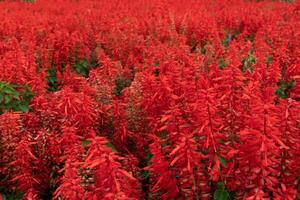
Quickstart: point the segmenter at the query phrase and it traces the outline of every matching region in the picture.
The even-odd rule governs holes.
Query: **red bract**
[[[299,109],[299,103],[292,100],[289,100],[284,102],[280,102],[280,114],[281,112],[280,119],[279,128],[282,133],[281,139],[284,144],[287,145],[287,148],[282,148],[281,152],[281,158],[279,167],[281,180],[281,188],[283,189],[278,191],[277,196],[286,196],[286,199],[291,199],[295,198],[296,193],[297,189],[297,182],[295,179],[296,175],[294,174],[299,174],[299,170],[297,166],[299,166],[299,139],[300,139],[299,134],[299,127],[293,123],[298,123],[300,115],[298,111]]]
[[[246,117],[246,128],[238,133],[241,143],[239,153],[239,172],[249,177],[242,178],[242,188],[249,190],[249,194],[246,194],[247,198],[253,197],[261,195],[267,198],[269,194],[265,191],[271,191],[274,195],[279,183],[278,177],[278,173],[275,169],[279,164],[280,149],[289,149],[281,140],[280,137],[281,132],[276,126],[279,122],[279,110],[273,103],[273,96],[274,92],[273,88],[261,82],[262,86],[258,85],[258,82],[250,83],[245,93],[249,95],[250,99],[249,100],[250,113]],[[263,78],[262,82],[265,82]]]
[[[40,183],[39,180],[36,179],[33,174],[33,169],[31,165],[32,162],[37,159],[32,153],[32,150],[31,150],[29,141],[26,141],[26,139],[22,139],[17,146],[14,153],[17,159],[10,163],[10,167],[14,169],[13,176],[14,176],[11,181],[12,183],[17,185],[17,190],[19,190],[25,193],[25,195],[24,199],[39,199],[38,194],[36,189]]]
[[[265,199],[284,200],[300,199],[300,144],[300,0],[216,0],[212,1],[202,0],[103,0],[99,1],[89,0],[19,0],[21,1],[0,1],[0,199],[63,199],[122,200],[149,199],[180,200],[186,199],[197,200],[222,199],[261,200]]]
[[[135,178],[128,172],[123,169],[118,159],[122,159],[118,155],[113,152],[107,147],[107,143],[106,139],[99,137],[94,138],[96,139],[92,139],[92,143],[89,149],[85,162],[84,167],[93,170],[94,187],[94,191],[90,191],[95,194],[97,199],[139,199],[139,184],[136,178]]]
[[[162,199],[166,199],[175,198],[180,195],[179,194],[179,189],[177,185],[178,184],[176,178],[174,171],[173,170],[169,168],[169,164],[167,160],[165,158],[164,152],[162,147],[162,143],[158,138],[154,137],[153,136],[154,141],[153,142],[150,146],[151,153],[153,154],[152,164],[149,168],[149,170],[151,174],[151,178],[153,182],[153,186],[151,187],[151,191],[152,191],[156,197],[156,195],[161,196]]]
[[[1,131],[1,174],[2,180],[6,180],[5,182],[1,182],[1,185],[4,185],[5,187],[9,186],[9,180],[14,177],[13,176],[13,168],[9,168],[9,164],[15,160],[16,158],[14,155],[14,150],[16,149],[17,145],[20,141],[21,138],[17,137],[21,134],[20,127],[20,114],[8,113],[4,113],[6,114],[1,115],[1,123],[0,125]]]
[[[82,163],[82,157],[84,151],[80,140],[76,133],[75,129],[67,127],[63,128],[62,138],[60,142],[61,146],[62,154],[62,161],[64,164],[63,172],[63,176],[62,176],[57,180],[61,182],[59,186],[56,190],[54,194],[54,199],[60,199],[58,198],[67,199],[84,199],[84,189],[81,185],[81,178],[78,174],[81,167],[79,163]]]

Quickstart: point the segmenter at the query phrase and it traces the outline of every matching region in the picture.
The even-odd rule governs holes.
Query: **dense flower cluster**
[[[0,198],[33,200],[44,199],[73,200],[142,200],[175,199],[201,200],[212,199],[263,200],[267,199],[282,200],[300,199],[300,1],[196,0],[39,0],[35,1],[0,1]]]

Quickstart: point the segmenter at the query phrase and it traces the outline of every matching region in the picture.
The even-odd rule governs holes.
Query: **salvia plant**
[[[300,1],[276,0],[184,0],[101,0],[26,0],[12,1],[0,1],[0,200],[160,200],[300,200]]]

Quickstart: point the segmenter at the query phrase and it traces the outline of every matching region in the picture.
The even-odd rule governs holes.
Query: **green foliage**
[[[112,151],[117,153],[118,151],[115,146],[111,143],[107,143],[106,146],[109,147]]]
[[[220,58],[219,60],[218,58],[218,62],[219,68],[223,70],[228,64],[224,59]]]
[[[225,38],[221,41],[223,46],[226,48],[230,47],[229,46],[230,41],[231,43],[231,35],[229,31],[226,31],[226,33]]]
[[[23,192],[15,191],[10,191],[6,188],[2,187],[0,187],[0,200],[2,196],[2,199],[7,200],[19,200],[23,199],[24,194]]]
[[[51,69],[47,70],[47,78],[48,86],[48,90],[53,92],[58,90],[58,83],[56,69],[53,65],[53,67]]]
[[[158,133],[158,137],[161,139],[166,139],[168,135],[168,131],[164,130]]]
[[[160,73],[160,70],[159,69],[155,69],[154,72],[154,76],[158,77]]]
[[[257,60],[253,53],[253,50],[250,50],[250,51],[246,57],[242,60],[242,72],[244,72],[248,71],[252,73],[254,70],[253,66],[257,63]]]
[[[83,147],[86,148],[91,144],[91,141],[89,140],[82,140],[82,142],[81,142]],[[110,148],[112,151],[117,153],[118,152],[115,146],[111,143],[107,143],[106,146]]]
[[[77,60],[75,64],[73,65],[73,69],[79,74],[87,78],[89,75],[90,70],[95,68],[99,66],[97,57],[93,54],[92,54],[90,62],[88,59],[81,59]]]
[[[201,43],[200,48],[201,46],[200,51],[200,52],[202,55],[206,54],[207,51],[206,46],[206,42],[205,41],[201,41],[200,45]]]
[[[91,145],[91,141],[89,140],[83,140],[82,143],[82,145],[85,149],[90,143]]]
[[[290,90],[294,87],[295,83],[293,80],[292,80],[288,82],[283,81],[285,80],[280,80],[277,85],[278,85],[278,88],[275,93],[279,98],[284,99],[288,98],[290,95]]]
[[[30,101],[33,96],[33,94],[30,89],[27,85],[24,86],[11,84],[4,82],[0,82],[0,113],[2,113],[6,111],[11,111],[9,110],[16,111],[27,112],[29,111],[29,107]]]
[[[246,36],[246,40],[249,40],[250,42],[254,42],[255,36],[255,34],[250,34]]]
[[[283,2],[290,3],[294,3],[296,1],[294,0],[283,0]]]
[[[115,95],[119,97],[122,95],[122,90],[125,88],[130,86],[130,80],[127,79],[119,75],[118,75],[115,80]]]
[[[37,1],[35,0],[24,0],[24,2],[29,3],[35,3]]]
[[[214,194],[214,200],[228,200],[229,198],[229,194],[226,190],[220,189],[219,189],[215,191]]]
[[[149,164],[153,156],[149,151],[147,154],[147,155],[143,160],[143,165],[145,166],[149,166]],[[150,171],[146,170],[142,170],[140,176],[142,180],[146,180],[150,178]]]
[[[196,51],[197,47],[197,43],[195,39],[193,38],[192,37],[191,44],[191,53],[194,53]]]
[[[141,179],[145,179],[149,178],[150,174],[151,173],[147,170],[143,170],[140,175]]]
[[[227,162],[225,158],[219,155],[217,156],[220,162],[223,166],[226,166]]]
[[[266,59],[265,63],[269,66],[271,63],[272,65],[273,60],[273,57],[272,56],[268,56]]]
[[[77,61],[73,67],[76,72],[87,78],[89,74],[90,69],[90,65],[88,61],[89,60],[83,59],[78,61]]]
[[[223,182],[218,182],[217,185],[218,189],[214,192],[214,200],[226,200],[230,199],[230,195],[228,191],[227,191]]]
[[[239,33],[237,31],[233,31],[228,30],[224,31],[226,32],[224,39],[221,41],[222,45],[227,49],[228,48],[230,43],[236,38]]]
[[[158,77],[160,73],[160,69],[158,68],[159,64],[159,62],[157,61],[155,61],[154,64],[155,69],[153,73],[154,73],[154,76]]]

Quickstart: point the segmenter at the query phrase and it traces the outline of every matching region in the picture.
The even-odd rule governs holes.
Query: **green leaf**
[[[83,140],[82,143],[82,145],[84,148],[87,147],[90,143],[91,145],[91,141],[87,140]]]
[[[150,172],[148,171],[142,171],[140,176],[141,176],[142,179],[146,179],[149,178],[150,174]]]
[[[219,60],[218,58],[218,64],[220,69],[224,69],[227,65],[226,61],[224,59],[220,58]]]
[[[161,139],[166,139],[168,135],[168,131],[165,130],[161,131],[159,134],[158,132],[158,137]]]
[[[255,34],[250,34],[246,36],[246,39],[250,41],[250,42],[254,42],[255,36]]]
[[[226,166],[227,163],[226,159],[219,155],[218,154],[218,158],[220,162],[223,166]]]
[[[2,195],[3,199],[6,200],[19,200],[23,199],[24,194],[22,192],[16,191],[15,192],[9,193],[4,192]]]
[[[218,142],[221,144],[225,144],[227,142],[223,139],[221,138],[217,140],[219,141]]]
[[[158,77],[160,73],[160,70],[159,69],[155,69],[153,73],[154,73],[154,76]]]
[[[53,65],[53,67],[51,69],[47,70],[47,76],[48,88],[49,86],[48,90],[51,91],[57,91],[58,87],[58,83],[56,69]]]
[[[295,83],[293,80],[292,80],[288,82],[283,81],[285,80],[280,80],[277,85],[278,85],[278,88],[275,93],[278,97],[279,98],[284,99],[288,98],[290,94],[290,90],[294,87]]]
[[[130,80],[129,80],[124,77],[120,77],[122,76],[118,75],[115,80],[115,95],[119,97],[122,95],[122,90],[125,89],[125,88],[130,86]]]
[[[218,182],[217,185],[218,188],[224,190],[225,186],[223,182]]]
[[[202,41],[201,44],[200,53],[204,55],[204,53],[205,55],[207,51],[206,46],[206,42]]]
[[[28,105],[20,104],[17,109],[19,110],[17,111],[28,112],[29,110],[29,106]]]
[[[227,29],[225,37],[221,42],[224,47],[228,48],[229,44],[231,41],[231,35],[229,31]]]
[[[269,65],[273,62],[273,57],[272,56],[268,56],[266,59],[266,64]]]
[[[287,97],[284,91],[284,88],[279,88],[278,90],[277,88],[276,94],[279,98],[283,99],[287,98]]]
[[[88,61],[86,60],[79,60],[73,67],[78,74],[80,74],[85,77],[89,77],[88,76],[90,70],[90,66],[89,68],[90,65]]]
[[[17,111],[28,112],[31,99],[33,97],[33,93],[31,91],[29,86],[25,85],[17,85],[11,84],[4,82],[0,82],[0,113],[11,110],[13,111]]]
[[[12,96],[4,96],[4,104],[9,104],[12,100]]]
[[[229,193],[225,190],[223,190],[219,189],[215,191],[214,194],[214,200],[228,200],[229,198]]]
[[[113,152],[118,152],[114,145],[111,143],[107,143],[106,146],[112,149]]]
[[[256,58],[253,54],[253,51],[250,51],[247,56],[248,57],[245,57],[242,61],[242,72],[244,72],[248,71],[252,73],[254,70],[253,66],[257,63],[257,59]]]
[[[147,162],[148,162],[152,159],[153,155],[154,154],[148,153],[145,159],[146,161]]]
[[[19,93],[15,91],[15,89],[8,85],[1,91],[4,93],[9,94],[16,98],[19,98]]]

